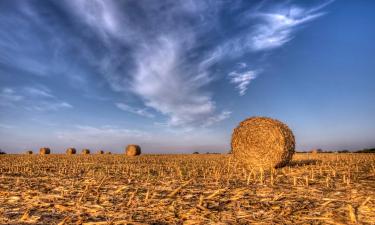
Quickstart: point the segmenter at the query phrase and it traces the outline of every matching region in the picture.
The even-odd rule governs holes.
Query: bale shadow
[[[290,162],[287,166],[292,167],[297,167],[309,165],[315,165],[321,162],[321,160],[311,159],[307,159],[309,160],[294,160]]]

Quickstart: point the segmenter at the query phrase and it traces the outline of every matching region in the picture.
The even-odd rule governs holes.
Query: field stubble
[[[121,155],[0,155],[0,224],[164,224],[307,224],[375,224],[375,154],[296,154],[289,166],[278,169],[263,169],[247,168],[232,159],[229,155],[214,154],[204,155],[144,155],[137,157],[128,157]]]

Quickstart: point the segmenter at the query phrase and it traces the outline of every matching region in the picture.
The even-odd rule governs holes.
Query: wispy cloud
[[[132,83],[133,91],[145,100],[145,104],[170,117],[168,124],[174,126],[189,125],[200,124],[210,117],[215,116],[215,111],[216,107],[209,94],[200,89],[205,86],[210,79],[205,72],[194,74],[194,68],[189,68],[189,64],[185,65],[183,60],[181,60],[184,56],[182,45],[178,40],[170,37],[161,37],[155,43],[145,46],[138,54],[137,59],[137,68],[134,74]]]
[[[57,138],[63,141],[66,141],[81,145],[83,144],[86,145],[90,142],[90,145],[95,145],[104,143],[119,144],[124,145],[125,143],[142,142],[146,141],[151,136],[146,132],[133,129],[128,129],[111,126],[100,126],[98,127],[94,126],[82,125],[78,125],[67,130],[63,130],[56,132]]]
[[[15,126],[7,124],[4,124],[0,123],[0,128],[3,129],[10,129],[15,128]]]
[[[16,68],[20,68],[31,73],[44,76],[53,74],[66,76],[78,88],[91,79],[97,83],[97,75],[101,75],[115,92],[119,92],[128,97],[137,98],[147,107],[167,117],[167,121],[161,122],[174,127],[189,126],[193,127],[208,126],[228,118],[230,114],[228,109],[221,109],[215,97],[216,91],[213,86],[216,81],[226,82],[224,78],[230,77],[230,85],[234,84],[240,95],[244,95],[250,83],[262,70],[262,65],[251,65],[251,69],[238,69],[238,62],[242,62],[245,54],[256,54],[277,49],[292,40],[300,28],[323,15],[322,9],[332,1],[326,1],[322,4],[310,7],[302,3],[296,5],[288,1],[269,4],[265,1],[261,4],[244,8],[241,4],[222,1],[180,1],[170,0],[159,2],[96,0],[71,0],[56,2],[53,10],[59,7],[59,13],[52,13],[46,17],[41,12],[48,11],[44,7],[26,3],[15,3],[22,6],[19,14],[0,20],[0,28],[17,27],[16,32],[0,33],[0,50],[7,53],[0,55],[0,63]],[[28,89],[29,94],[42,100],[39,106],[31,107],[35,110],[47,109],[52,110],[72,108],[69,103],[61,101],[48,90],[40,89]],[[117,107],[125,111],[147,117],[154,117],[147,110],[130,106],[123,103],[116,103]],[[14,93],[6,93],[8,97],[1,98],[17,98]],[[228,15],[224,21],[221,15]],[[32,28],[39,28],[37,33]],[[53,100],[58,103],[52,105]]]
[[[0,92],[0,106],[7,107],[18,107],[33,111],[56,111],[62,109],[66,109],[73,108],[73,106],[67,102],[60,100],[52,94],[51,94],[49,90],[43,86],[39,85],[36,87],[28,87],[20,88],[16,89],[7,87],[2,89]]]
[[[24,90],[29,96],[39,97],[54,98],[56,97],[50,93],[52,92],[47,88],[43,86],[39,85],[36,87],[25,87]]]
[[[99,67],[107,80],[115,91],[131,92],[143,100],[145,105],[168,117],[167,124],[171,126],[191,126],[200,125],[208,119],[220,116],[223,112],[217,112],[216,104],[212,99],[212,94],[204,90],[210,83],[212,79],[209,69],[212,64],[209,57],[190,57],[198,46],[198,40],[201,35],[201,31],[208,32],[214,25],[211,21],[216,19],[214,10],[220,3],[196,2],[180,2],[137,4],[132,6],[143,13],[146,17],[130,12],[121,14],[118,10],[118,2],[96,0],[98,1],[71,1],[69,5],[75,15],[82,19],[84,23],[96,32],[106,47],[109,57],[102,58]],[[137,109],[122,105],[123,110],[141,115],[150,116],[141,109]],[[129,47],[130,55],[118,50],[118,44]],[[119,73],[117,68],[122,67],[121,62],[128,66],[127,71],[120,70],[123,74]],[[195,23],[201,22],[200,27],[189,25],[186,20],[191,20]],[[113,45],[114,40],[117,44]]]
[[[262,4],[257,7],[255,11],[249,11],[248,13],[244,13],[240,18],[244,21],[254,20],[255,22],[247,28],[246,32],[235,35],[231,39],[227,40],[216,48],[213,54],[217,55],[220,58],[227,56],[237,59],[246,54],[258,54],[265,51],[270,51],[275,49],[281,47],[293,39],[297,31],[301,26],[318,18],[324,15],[326,12],[320,12],[320,10],[334,1],[327,1],[314,7],[303,7],[290,4],[288,2],[280,3],[270,8],[265,9],[266,5]],[[244,70],[243,68],[239,68],[239,65],[247,67],[247,64],[237,64],[233,67],[236,69],[229,73],[230,82],[236,85],[236,88],[241,96],[245,95],[247,89],[250,82],[258,76],[263,69],[260,65],[256,70]]]
[[[133,107],[124,103],[116,103],[115,105],[120,109],[124,111],[136,114],[142,116],[150,118],[154,118],[155,116],[155,115],[147,111],[147,109],[145,108],[140,109],[140,108]]]
[[[250,84],[251,80],[255,79],[257,75],[257,72],[252,70],[247,70],[245,71],[240,72],[238,71],[234,71],[230,73],[229,72],[230,82],[234,84],[235,84],[239,92],[240,97],[241,96],[245,95],[247,89],[249,84]]]
[[[304,7],[291,4],[287,2],[282,2],[267,8],[266,6],[257,8],[255,11],[251,10],[239,17],[241,22],[243,23],[247,22],[252,25],[245,28],[245,32],[242,32],[225,41],[216,48],[215,52],[223,58],[226,54],[232,57],[240,57],[246,53],[255,53],[275,49],[280,47],[293,39],[297,30],[303,25],[308,23],[326,14],[319,11],[334,1],[326,1],[323,3],[314,7]]]
[[[275,48],[280,47],[288,42],[293,39],[296,29],[301,25],[311,21],[323,15],[323,12],[319,12],[315,13],[310,10],[295,6],[291,6],[286,9],[286,12],[279,11],[275,11],[264,13],[258,13],[254,15],[255,18],[259,18],[261,22],[255,26],[255,28],[248,40],[250,42],[249,45],[253,51],[269,50]]]
[[[74,107],[70,104],[66,102],[62,102],[56,101],[57,102],[47,101],[42,101],[35,104],[31,104],[24,107],[28,110],[44,112],[45,111],[57,111],[63,109],[69,109]]]
[[[0,106],[11,106],[17,103],[18,102],[22,101],[24,98],[24,97],[16,93],[14,89],[10,88],[3,88],[0,92]]]

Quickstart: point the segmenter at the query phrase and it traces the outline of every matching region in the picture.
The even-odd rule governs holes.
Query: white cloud
[[[40,85],[36,87],[25,87],[24,89],[27,94],[36,97],[40,97],[55,98],[55,96],[51,94],[49,89],[43,86],[40,86]]]
[[[13,88],[3,88],[0,92],[0,106],[22,107],[22,108],[33,111],[56,111],[62,109],[68,109],[73,107],[70,103],[60,100],[52,94],[51,94],[49,90],[43,86],[38,85],[35,87],[31,86],[18,89],[17,91]]]
[[[122,38],[124,37],[118,37],[125,33],[120,31],[124,28],[124,23],[120,24],[121,20],[120,19],[121,15],[118,11],[118,9],[114,1],[108,0],[72,0],[68,1],[70,9],[89,26],[95,30],[106,42],[109,42],[109,36]]]
[[[151,137],[147,132],[131,129],[127,129],[110,126],[101,126],[99,127],[83,125],[78,125],[68,130],[60,131],[56,133],[58,139],[65,141],[74,142],[74,144],[87,145],[88,143],[91,145],[101,145],[104,143],[109,144],[107,143],[115,144],[120,143],[124,144],[129,143],[136,143],[146,141]]]
[[[281,47],[293,39],[296,32],[302,25],[312,21],[324,15],[324,12],[317,12],[334,1],[329,1],[312,8],[304,8],[284,3],[277,7],[267,10],[267,12],[251,12],[241,19],[246,21],[249,19],[256,21],[254,25],[249,28],[246,34],[242,34],[236,35],[232,38],[216,48],[213,54],[219,56],[216,58],[225,57],[231,57],[235,59],[246,53],[258,53],[262,51],[269,51]],[[238,89],[240,96],[244,95],[251,81],[256,78],[262,68],[260,68],[256,71],[253,70],[241,71],[236,70],[229,73],[230,82],[236,85],[236,89]],[[239,63],[235,66],[241,70],[248,66],[247,64]],[[257,10],[262,10],[260,6]]]
[[[56,101],[40,101],[42,102],[38,102],[25,106],[25,107],[27,110],[38,111],[42,112],[47,111],[57,111],[63,109],[69,109],[74,107],[70,104],[66,102]]]
[[[309,22],[325,14],[323,13],[318,13],[312,14],[308,11],[302,8],[298,7],[290,7],[287,13],[278,12],[264,13],[259,13],[253,16],[262,20],[260,23],[256,25],[254,30],[248,38],[248,44],[253,51],[257,51],[273,49],[281,46],[293,39],[295,30],[301,25],[305,23]]]
[[[232,112],[228,111],[224,111],[220,113],[221,114],[215,115],[213,116],[208,118],[207,120],[203,125],[203,127],[210,126],[221,121],[226,119],[229,118]]]
[[[132,86],[132,90],[144,100],[146,105],[170,117],[168,124],[172,126],[191,125],[198,125],[215,115],[216,106],[209,93],[202,90],[202,86],[204,86],[210,81],[209,74],[203,72],[195,74],[194,68],[190,68],[189,64],[185,65],[183,60],[184,54],[183,44],[174,38],[165,36],[159,38],[153,43],[149,43],[142,48],[138,53],[136,58],[137,68],[133,76]]]
[[[115,105],[120,109],[124,111],[136,114],[142,116],[146,117],[151,118],[155,117],[152,113],[148,112],[146,108],[140,109],[141,108],[136,108],[123,103],[116,103]]]
[[[266,10],[256,9],[260,11],[250,11],[242,17],[240,17],[242,21],[246,21],[249,23],[255,23],[248,27],[246,32],[235,35],[230,39],[225,41],[215,49],[213,54],[218,55],[220,58],[225,57],[237,58],[246,53],[255,53],[278,48],[282,46],[293,39],[296,32],[302,25],[312,21],[324,15],[324,12],[317,12],[332,2],[332,0],[312,8],[304,8],[284,3],[281,6]]]
[[[114,90],[134,94],[142,100],[145,105],[168,117],[167,125],[174,126],[198,125],[210,118],[220,115],[216,110],[216,106],[210,93],[204,90],[210,83],[212,79],[209,69],[215,61],[215,54],[191,62],[187,57],[198,44],[200,30],[206,32],[215,24],[211,22],[216,19],[214,9],[220,3],[210,3],[202,1],[159,3],[137,4],[137,8],[146,14],[141,17],[118,11],[119,3],[115,1],[105,1],[99,0],[91,1],[79,0],[70,2],[69,6],[73,13],[96,32],[106,47],[108,54],[99,60],[99,67],[102,73]],[[123,110],[148,117],[153,117],[146,110],[122,105],[116,105]],[[193,27],[186,22],[187,18],[200,21],[200,27]],[[118,50],[118,45],[130,46],[131,50],[126,53]],[[129,63],[128,68],[121,74],[117,68]],[[175,21],[184,14],[184,20]]]
[[[247,89],[249,84],[250,84],[251,80],[255,79],[257,75],[257,72],[252,70],[248,70],[240,72],[238,71],[234,71],[230,73],[229,74],[230,82],[236,85],[236,89],[238,89],[239,93],[240,97],[241,96],[245,95]]]
[[[81,54],[108,82],[113,90],[141,99],[145,105],[168,117],[167,124],[173,126],[199,126],[213,118],[224,118],[225,110],[221,112],[217,109],[211,86],[213,80],[220,79],[225,75],[211,69],[216,65],[236,60],[245,53],[255,53],[280,47],[294,38],[295,30],[305,24],[325,14],[320,11],[328,2],[312,8],[292,6],[287,2],[275,4],[281,7],[265,8],[268,4],[264,2],[237,14],[240,4],[231,5],[215,1],[150,2],[146,4],[135,2],[131,4],[135,12],[129,9],[129,3],[109,0],[72,0],[60,5],[71,14],[75,21],[80,20],[84,26],[92,31],[94,42],[100,41],[101,51],[93,51],[88,44],[83,44]],[[244,95],[250,82],[257,74],[254,70],[234,71],[229,74],[230,82],[236,85],[240,95]],[[231,18],[237,32],[230,34],[225,24],[221,24],[220,16],[224,6],[233,14]],[[143,116],[152,117],[146,110],[117,104],[120,109]]]
[[[136,8],[142,12],[145,16],[140,17],[127,12],[126,3],[124,13],[119,10],[120,4],[115,1],[92,0],[94,1],[78,0],[69,2],[69,6],[75,15],[96,32],[108,51],[105,57],[98,59],[100,70],[115,91],[134,94],[143,101],[145,105],[168,117],[167,124],[171,126],[200,126],[207,121],[218,122],[220,118],[225,118],[230,115],[224,111],[218,112],[212,93],[209,88],[212,81],[217,78],[211,68],[215,65],[229,58],[235,59],[245,53],[255,53],[261,51],[274,49],[283,45],[292,39],[297,28],[323,15],[318,11],[324,7],[326,3],[310,9],[283,3],[278,8],[264,9],[263,5],[268,4],[260,4],[235,18],[239,21],[245,21],[243,32],[239,32],[211,46],[202,52],[196,50],[202,47],[207,47],[202,40],[221,29],[219,17],[222,3],[201,1],[159,3],[137,4]],[[241,96],[245,94],[251,80],[255,78],[258,73],[253,70],[244,70],[229,72],[230,82],[235,84]],[[143,116],[152,117],[146,110],[117,104],[120,109]],[[117,50],[119,46],[129,46],[129,51],[125,52]],[[125,63],[126,71],[117,68],[123,68]],[[244,64],[239,66],[248,67]]]
[[[18,102],[22,101],[24,98],[24,97],[16,93],[14,89],[10,88],[3,88],[0,92],[0,106],[9,106],[13,105]]]

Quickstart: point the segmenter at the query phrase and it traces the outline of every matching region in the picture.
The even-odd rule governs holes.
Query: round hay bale
[[[251,166],[268,168],[267,167],[278,168],[287,165],[295,152],[295,139],[291,130],[283,123],[275,119],[264,117],[250,117],[239,124],[233,131],[231,145],[231,152],[235,158],[244,163]]]
[[[314,155],[324,152],[323,151],[322,149],[313,149],[309,152],[312,153]]]
[[[85,155],[86,155],[90,154],[90,150],[88,149],[83,149],[81,153]]]
[[[113,154],[109,151],[107,152],[105,153],[107,154]]]
[[[75,148],[69,148],[66,150],[66,154],[69,155],[77,154],[75,153],[77,152]]]
[[[104,151],[102,150],[98,150],[97,154],[104,154]]]
[[[141,149],[139,145],[129,145],[126,147],[125,154],[128,156],[137,156],[141,154]]]
[[[31,150],[27,150],[25,153],[25,154],[30,155],[34,154],[33,153],[33,151]]]
[[[41,147],[39,153],[42,155],[50,154],[51,153],[50,148],[46,147],[42,147],[42,149]]]

